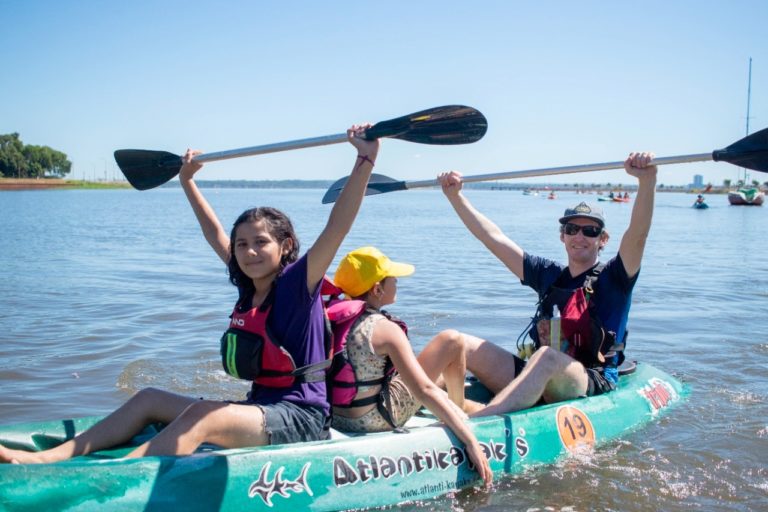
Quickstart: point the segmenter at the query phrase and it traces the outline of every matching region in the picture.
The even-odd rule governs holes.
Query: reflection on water
[[[0,192],[0,265],[0,412],[5,423],[109,413],[135,391],[150,385],[193,396],[227,399],[242,399],[249,384],[230,380],[219,367],[218,342],[236,295],[220,262],[207,245],[180,190]],[[768,421],[768,321],[765,314],[768,280],[765,235],[766,208],[729,207],[725,196],[710,196],[708,211],[691,209],[692,195],[658,193],[654,224],[632,307],[628,356],[652,363],[692,385],[690,401],[660,421],[588,455],[497,481],[493,491],[467,490],[438,500],[402,507],[408,510],[724,510],[768,509],[768,473],[765,462]],[[438,190],[420,190],[369,197],[341,252],[374,243],[395,259],[415,264],[416,274],[400,280],[398,304],[390,309],[408,322],[417,350],[442,328],[460,328],[511,348],[532,314],[535,297],[465,231]],[[554,259],[564,256],[555,221],[565,207],[593,197],[563,193],[554,201],[513,191],[468,191],[472,201],[525,249]],[[319,204],[323,190],[210,190],[206,192],[226,226],[245,208],[265,203],[285,210],[294,220],[305,251],[323,227],[331,206]],[[615,255],[633,204],[602,203],[612,237],[604,256]]]

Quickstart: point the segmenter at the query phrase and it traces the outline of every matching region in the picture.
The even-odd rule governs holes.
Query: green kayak
[[[164,510],[304,510],[327,511],[380,506],[430,498],[479,483],[477,474],[469,467],[465,452],[454,436],[431,417],[419,416],[407,424],[407,431],[349,436],[337,433],[328,441],[268,447],[224,450],[208,445],[191,456],[121,459],[132,447],[127,446],[53,464],[31,465],[0,465],[0,511]],[[675,378],[649,365],[638,363],[634,372],[621,376],[618,391],[605,395],[542,406],[511,414],[468,420],[489,457],[495,476],[518,473],[531,466],[552,463],[574,452],[613,440],[661,416],[685,398],[689,389]],[[54,446],[97,422],[100,418],[82,418],[41,423],[0,426],[0,443],[11,447],[38,450]],[[131,446],[142,443],[157,432],[158,427],[149,427],[132,441]]]

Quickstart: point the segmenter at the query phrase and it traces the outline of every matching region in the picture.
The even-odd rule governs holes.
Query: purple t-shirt
[[[327,357],[325,350],[325,318],[319,284],[311,295],[307,289],[307,254],[285,268],[276,279],[274,301],[268,321],[268,325],[276,338],[291,355],[297,367],[324,361]],[[254,385],[251,392],[250,400],[262,404],[273,404],[284,400],[301,405],[309,405],[321,408],[328,414],[330,409],[327,399],[325,381],[295,384],[289,388],[272,388]]]

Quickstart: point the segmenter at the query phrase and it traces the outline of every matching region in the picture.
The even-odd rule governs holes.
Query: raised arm
[[[492,481],[492,472],[488,461],[475,435],[465,422],[466,414],[455,404],[450,400],[446,392],[441,389],[430,380],[419,363],[407,338],[400,327],[389,321],[378,321],[375,326],[372,338],[372,344],[375,352],[380,355],[385,355],[390,358],[395,368],[414,397],[436,415],[442,422],[446,424],[465,446],[466,451],[486,485]]]
[[[195,173],[201,169],[204,165],[191,160],[195,156],[202,153],[201,151],[188,149],[182,159],[183,164],[179,173],[180,182],[199,223],[205,239],[224,263],[228,264],[230,257],[230,242],[229,237],[220,222],[213,209],[202,194],[193,179]]]
[[[622,238],[619,249],[619,253],[628,276],[632,278],[639,272],[646,242],[651,227],[655,196],[657,173],[657,167],[647,164],[655,157],[653,153],[642,152],[644,153],[631,153],[625,161],[624,166],[627,173],[638,179],[638,189],[634,203],[629,225]]]
[[[523,250],[513,241],[504,234],[497,225],[477,210],[462,193],[463,181],[460,173],[454,171],[440,174],[438,178],[441,184],[443,191],[453,208],[470,232],[479,240],[506,266],[519,278],[523,280]]]
[[[368,141],[362,138],[365,130],[371,126],[369,123],[362,125],[353,125],[347,132],[349,142],[357,149],[357,154],[353,168],[349,178],[330,213],[328,221],[323,231],[308,252],[308,259],[307,286],[310,291],[314,290],[325,274],[341,244],[351,228],[359,210],[379,149],[379,140]]]

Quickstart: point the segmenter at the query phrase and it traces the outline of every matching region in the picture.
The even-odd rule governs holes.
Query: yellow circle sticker
[[[591,422],[585,413],[575,407],[569,406],[563,406],[557,409],[556,416],[557,426],[560,438],[563,444],[568,451],[573,452],[580,446],[592,446],[595,442],[595,433]]]

